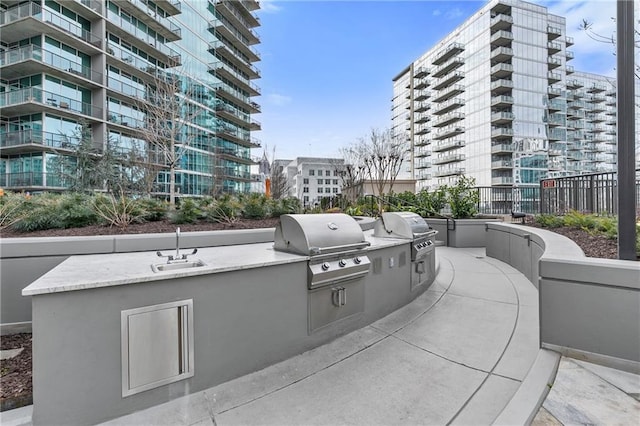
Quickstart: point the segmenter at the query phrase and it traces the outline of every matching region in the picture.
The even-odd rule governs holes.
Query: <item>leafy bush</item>
[[[249,219],[262,219],[267,217],[269,213],[268,211],[269,207],[266,196],[262,194],[255,193],[245,197],[242,209],[242,217]]]
[[[448,187],[445,185],[432,192],[430,192],[425,189],[419,191],[416,197],[418,208],[416,212],[417,213],[424,217],[438,215],[445,206],[447,202],[447,195]]]
[[[134,200],[123,196],[117,197],[111,195],[101,195],[95,197],[92,203],[92,207],[96,213],[103,221],[111,226],[115,226],[121,229],[125,229],[132,223],[141,221],[144,214],[143,208]]]
[[[175,224],[182,224],[193,223],[197,222],[200,217],[202,213],[197,203],[191,198],[186,198],[181,200],[180,204],[178,209],[171,213],[170,217],[170,221]]]
[[[25,200],[22,205],[22,209],[25,213],[22,219],[11,227],[19,232],[30,232],[49,229],[63,228],[63,222],[60,217],[60,211],[58,204],[57,196],[50,193],[45,193],[40,195],[31,197]]]
[[[564,225],[564,221],[562,217],[558,216],[550,215],[546,214],[542,214],[535,217],[535,221],[541,226],[547,228],[555,228],[560,227]]]
[[[278,217],[284,214],[294,214],[300,212],[301,208],[299,199],[295,197],[288,197],[277,200],[270,199],[268,201],[270,217]]]
[[[98,221],[98,217],[95,211],[91,206],[92,196],[80,193],[65,193],[60,195],[57,201],[59,224],[61,228],[74,228],[87,226],[96,224]]]
[[[360,206],[351,206],[353,207],[348,207],[345,212],[347,214],[351,216],[363,216],[363,212]]]
[[[477,208],[479,201],[479,195],[478,191],[475,187],[475,179],[462,176],[455,185],[446,188],[447,192],[447,200],[451,209],[452,217],[456,219],[460,219],[473,217],[478,212]]]
[[[143,211],[141,219],[145,221],[159,221],[165,219],[167,215],[168,209],[168,203],[164,201],[156,199],[148,198],[144,198],[137,200],[139,206]]]

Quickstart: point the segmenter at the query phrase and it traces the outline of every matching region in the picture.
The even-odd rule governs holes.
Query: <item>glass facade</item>
[[[477,186],[538,186],[540,179],[586,172],[610,170],[615,162],[615,115],[606,116],[607,112],[615,114],[615,86],[604,76],[575,72],[569,62],[573,57],[570,47],[574,42],[566,33],[565,18],[548,13],[545,7],[514,0],[495,0],[490,2],[399,74],[393,81],[394,89],[392,122],[395,134],[405,140],[411,156],[411,177],[418,181],[418,188],[433,188],[455,182],[462,174],[475,178]],[[592,91],[576,92],[572,85],[577,78]]]
[[[87,128],[96,147],[103,149],[108,145],[123,153],[134,153],[154,162],[159,171],[153,193],[162,196],[168,192],[168,169],[164,158],[151,151],[143,131],[150,117],[144,104],[151,94],[147,91],[159,74],[178,76],[181,80],[184,117],[190,117],[179,136],[177,149],[182,151],[176,176],[177,190],[181,195],[201,196],[229,192],[248,192],[250,188],[251,149],[261,146],[251,133],[260,129],[260,123],[251,117],[260,111],[260,106],[251,99],[261,93],[253,81],[261,75],[253,64],[261,59],[254,46],[260,41],[253,28],[260,25],[254,13],[259,7],[258,1],[209,0],[111,1],[107,0],[75,1],[34,0],[23,2],[6,2],[1,5],[0,46],[0,187],[17,190],[63,190],[69,185],[61,176],[60,164],[73,165],[73,151],[80,129]]]

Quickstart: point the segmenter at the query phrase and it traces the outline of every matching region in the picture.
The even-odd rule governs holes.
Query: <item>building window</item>
[[[334,179],[333,182],[334,185],[338,185],[338,180],[336,179]]]
[[[333,193],[338,193],[338,188],[333,188]]]
[[[317,173],[318,171],[318,176],[322,176],[323,175],[323,171],[320,169],[318,169]]]
[[[307,178],[303,178],[303,184],[309,184],[309,179]]]
[[[319,185],[323,184],[323,179],[317,179],[317,184]]]
[[[331,188],[325,188],[325,193],[330,193],[331,192]]]
[[[333,172],[333,176],[338,176],[338,170],[334,170]]]
[[[307,193],[309,192],[309,188],[307,187],[303,187],[303,193]]]
[[[323,193],[323,189],[324,188],[321,187],[317,188],[317,193]]]
[[[307,204],[308,204],[309,200],[309,197],[308,196],[304,196],[303,199],[304,203]]]
[[[325,172],[325,176],[331,176],[331,172],[330,170],[326,170]]]
[[[309,176],[313,176],[315,175],[315,171],[312,169],[310,169],[309,172]]]

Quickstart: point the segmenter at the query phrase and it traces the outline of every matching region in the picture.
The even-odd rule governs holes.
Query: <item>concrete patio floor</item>
[[[517,393],[526,395],[521,386],[540,354],[547,356],[546,370],[536,372],[545,385],[553,380],[559,355],[538,348],[538,296],[535,287],[519,272],[507,264],[485,256],[484,249],[458,249],[438,247],[439,274],[434,284],[412,303],[374,323],[325,345],[262,370],[203,391],[105,423],[111,425],[335,425],[491,424],[510,418],[499,415]],[[631,424],[640,417],[640,376],[563,358],[555,382],[533,424]],[[0,418],[2,425],[30,424],[30,407],[4,412]]]

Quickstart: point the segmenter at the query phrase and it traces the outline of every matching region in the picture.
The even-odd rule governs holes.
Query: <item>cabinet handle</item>
[[[346,288],[342,287],[341,289],[342,295],[342,300],[341,304],[342,306],[346,305]]]
[[[340,293],[340,287],[336,288],[332,288],[331,291],[332,291],[331,296],[331,300],[333,305],[337,307],[341,306],[340,305],[340,298],[341,300]]]

